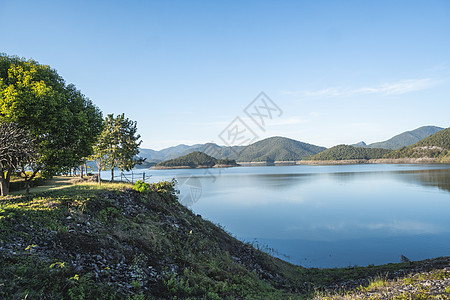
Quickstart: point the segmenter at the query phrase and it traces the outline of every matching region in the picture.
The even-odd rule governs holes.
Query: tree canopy
[[[201,166],[206,167],[212,167],[217,163],[217,159],[206,154],[198,151],[193,152],[188,154],[177,158],[161,162],[157,164],[157,166],[164,167],[188,167],[193,168]]]
[[[198,151],[194,151],[186,155],[176,158],[168,160],[161,162],[156,165],[158,167],[170,167],[168,168],[185,167],[193,168],[202,167],[212,167],[216,165],[237,166],[236,161],[231,159],[217,159],[202,152]]]
[[[392,151],[387,149],[373,148],[364,148],[356,147],[348,145],[338,145],[312,156],[305,159],[306,160],[344,160],[367,159],[375,159],[382,158],[386,154]]]
[[[129,171],[137,164],[142,163],[143,159],[136,157],[139,152],[139,147],[142,141],[139,141],[140,136],[137,132],[137,123],[126,118],[124,114],[121,114],[116,117],[112,114],[108,114],[103,121],[103,130],[99,136],[97,143],[94,148],[95,153],[93,157],[98,163],[99,169],[107,170],[107,169],[111,170],[111,180],[114,180],[114,169],[118,168],[122,171]]]
[[[33,60],[26,60],[22,58],[0,54],[0,123],[12,122],[29,133],[36,141],[36,157],[34,162],[31,166],[33,170],[32,178],[40,171],[47,175],[53,175],[78,165],[83,158],[89,156],[92,152],[92,146],[102,129],[102,112],[72,84],[66,84],[63,78],[53,69],[46,65],[42,65]]]

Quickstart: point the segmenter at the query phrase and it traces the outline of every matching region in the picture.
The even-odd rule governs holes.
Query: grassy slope
[[[179,204],[167,185],[154,185],[155,191],[146,196],[132,190],[126,185],[79,185],[26,197],[13,196],[0,200],[0,285],[0,299],[23,299],[27,294],[29,299],[123,299],[194,298],[217,299],[261,299],[302,298],[320,288],[352,288],[368,283],[370,278],[379,275],[399,276],[424,265],[423,263],[408,263],[360,268],[326,269],[306,269],[286,263],[237,240],[217,226],[195,214]],[[436,267],[433,263],[427,263],[428,269]]]

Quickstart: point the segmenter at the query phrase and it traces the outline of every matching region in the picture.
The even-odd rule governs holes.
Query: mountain
[[[189,145],[179,144],[181,145],[174,146],[160,150],[161,151],[158,151],[161,156],[162,154],[163,159],[175,158],[181,155],[188,149],[198,146],[199,145],[187,146]]]
[[[174,146],[160,150],[159,151],[150,149],[142,148],[138,149],[140,150],[139,156],[145,158],[146,158],[146,162],[152,162],[154,163],[169,159],[178,157],[182,155],[189,149],[193,147],[197,147],[200,145],[187,146],[189,145],[179,144],[181,145]]]
[[[163,164],[159,164],[156,166],[192,166],[187,164],[192,157],[189,157],[189,154],[196,153],[208,154],[214,158],[230,159],[242,162],[285,161],[296,161],[316,154],[322,151],[326,150],[326,148],[306,143],[283,137],[271,137],[252,144],[248,146],[226,147],[222,147],[212,143],[200,145],[196,145],[185,149],[184,153],[188,152],[188,154],[182,156],[180,161],[172,159],[172,160]]]
[[[248,162],[271,161],[291,161],[300,160],[304,158],[318,153],[325,150],[326,148],[313,145],[282,137],[271,137],[255,143],[243,148],[240,153],[234,153],[229,157],[239,162]]]
[[[436,158],[442,162],[450,162],[450,128],[446,128],[414,144],[407,147],[402,148],[396,151],[392,152],[385,156],[387,158]]]
[[[356,147],[348,145],[339,145],[328,149],[313,156],[306,159],[307,160],[346,160],[369,159],[374,159],[381,158],[392,150],[377,148],[366,148]]]
[[[157,162],[163,160],[164,158],[163,154],[158,151],[150,149],[140,148],[139,151],[140,151],[138,156],[144,158],[146,158],[146,162]]]
[[[239,152],[247,146],[236,146],[230,147],[224,146],[220,146],[216,144],[212,143],[207,143],[205,144],[195,145],[185,150],[181,155],[185,155],[195,151],[197,151],[205,153],[211,156],[219,159],[220,158],[228,158]]]
[[[365,147],[368,145],[363,141],[360,142],[355,144],[353,144],[350,146],[357,147]]]
[[[196,151],[204,153],[217,159],[233,159],[238,161],[253,162],[272,160],[277,161],[285,161],[300,160],[305,157],[313,155],[326,149],[326,148],[313,145],[282,137],[271,137],[247,146],[231,146],[233,147],[221,146],[213,143],[199,144],[188,146],[183,144],[158,151],[147,149],[140,149],[140,157],[147,158],[146,162],[159,162],[183,156]]]
[[[413,144],[444,129],[444,128],[433,126],[425,126],[417,128],[411,131],[407,131],[397,135],[387,140],[382,142],[378,142],[367,145],[366,147],[373,148],[380,148],[396,150]],[[365,146],[356,144],[352,146],[363,147]]]
[[[202,152],[211,156],[215,158],[226,158],[230,156],[235,152],[239,152],[245,146],[238,146],[228,147],[220,146],[216,144],[212,143],[207,143],[205,144],[198,144],[190,146],[182,144],[157,151],[156,150],[141,148],[139,155],[144,158],[147,158],[146,162],[151,162],[156,163],[186,155],[193,152],[197,151]]]

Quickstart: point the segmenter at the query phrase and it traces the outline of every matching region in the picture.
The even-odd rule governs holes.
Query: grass
[[[448,286],[439,291],[433,291],[431,282],[450,278],[450,272],[443,270],[435,270],[435,271],[411,274],[403,278],[398,278],[389,280],[386,275],[385,277],[380,276],[370,280],[368,285],[362,286],[350,291],[330,292],[316,292],[315,299],[389,299],[401,300],[412,299],[450,299],[450,287]]]
[[[287,263],[239,241],[214,224],[201,218],[180,204],[167,184],[155,185],[144,193],[130,191],[131,184],[104,183],[100,186],[95,183],[72,184],[65,178],[55,178],[53,183],[34,189],[32,195],[27,196],[19,194],[0,199],[0,292],[0,298],[11,299],[35,298],[52,299],[152,299],[156,298],[183,299],[299,299],[330,296],[328,290],[339,289],[341,283],[353,280],[375,278],[354,292],[370,292],[385,288],[390,281],[379,274],[391,274],[397,270],[413,269],[417,263],[390,264],[381,266],[357,267],[329,269],[307,269]],[[352,295],[350,289],[338,293]],[[412,282],[416,277],[402,279]],[[435,273],[436,277],[448,275]]]
[[[133,184],[120,182],[111,183],[107,181],[102,181],[102,184],[100,186],[97,182],[87,181],[88,180],[80,181],[80,177],[60,176],[55,176],[50,179],[45,180],[37,186],[30,188],[30,194],[36,195],[37,194],[53,191],[67,188],[73,185],[81,185],[88,186],[92,189],[96,190],[109,189],[117,189],[132,188]],[[25,195],[25,187],[17,190],[10,192],[10,195],[17,196]],[[20,181],[16,179],[15,181]]]
[[[72,181],[71,181],[73,178],[65,176],[56,176],[52,178],[45,180],[42,184],[35,187],[30,188],[30,193],[35,194],[56,190],[68,187],[68,186],[72,185]],[[22,188],[22,189],[10,192],[10,195],[18,196],[19,195],[24,195],[25,193],[25,188]]]
[[[226,248],[244,246],[211,223],[203,220],[180,205],[172,195],[160,190],[142,197],[135,193],[123,191],[130,188],[130,184],[78,184],[66,185],[58,189],[47,189],[29,196],[11,196],[0,201],[0,243],[1,251],[0,298],[57,298],[77,299],[119,297],[137,297],[144,294],[146,299],[158,295],[187,298],[205,295],[210,299],[233,298],[237,295],[258,299],[264,294],[282,296],[287,292],[278,290],[242,265],[234,262]],[[96,270],[98,261],[91,265],[87,264],[82,272],[77,271],[76,255],[81,255],[86,260],[100,256],[108,259],[101,271]],[[150,266],[154,269],[156,278],[148,270]],[[124,290],[122,286],[131,286]],[[113,294],[119,289],[119,295]]]

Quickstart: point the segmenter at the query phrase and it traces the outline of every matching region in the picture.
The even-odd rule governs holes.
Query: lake
[[[376,265],[400,261],[400,255],[416,260],[450,255],[450,165],[368,165],[317,166],[285,166],[245,167],[221,169],[167,170],[146,170],[152,181],[166,180],[176,177],[179,183],[180,201],[205,218],[223,227],[234,236],[246,242],[252,242],[284,260],[306,267],[335,267]]]

